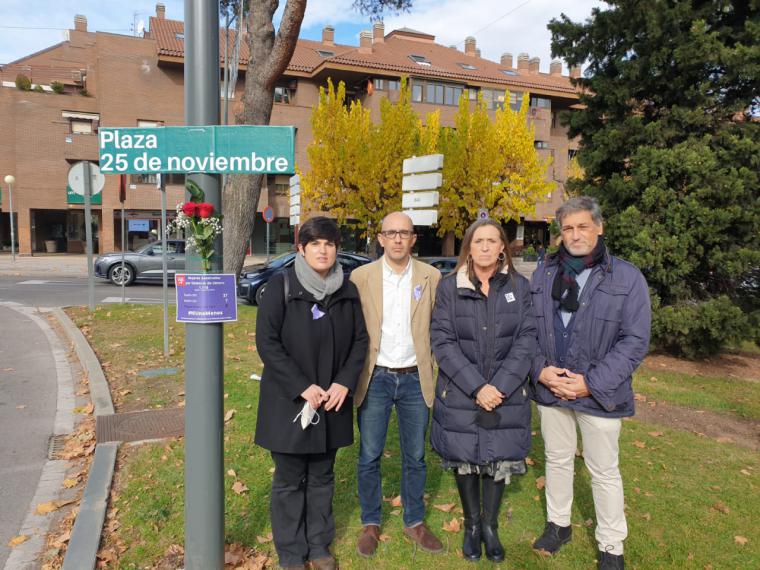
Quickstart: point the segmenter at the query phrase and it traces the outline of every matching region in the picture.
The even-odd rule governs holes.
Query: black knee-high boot
[[[474,562],[480,559],[482,554],[481,545],[481,532],[480,477],[476,474],[465,475],[455,474],[455,477],[464,513],[464,528],[463,555],[466,560]]]
[[[485,545],[486,557],[492,561],[499,562],[504,560],[504,550],[502,545],[498,536],[498,516],[505,485],[504,481],[496,482],[493,477],[487,476],[482,477],[483,510],[481,524],[482,539]]]

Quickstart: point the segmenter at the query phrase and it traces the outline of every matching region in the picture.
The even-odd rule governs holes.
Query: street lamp
[[[15,177],[9,174],[5,176],[4,181],[8,185],[9,199],[9,215],[10,219],[11,241],[11,247],[12,261],[15,262],[15,234],[13,214],[12,188],[15,181]]]

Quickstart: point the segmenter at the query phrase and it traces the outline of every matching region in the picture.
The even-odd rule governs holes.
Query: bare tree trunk
[[[288,0],[277,35],[274,31],[273,16],[279,4],[279,0],[259,0],[250,3],[248,35],[249,58],[245,80],[245,91],[243,99],[243,110],[236,117],[237,124],[256,125],[269,125],[276,82],[285,70],[294,52],[307,0]],[[262,186],[264,175],[233,175],[224,190],[224,272],[238,274],[242,268],[249,239],[252,233]]]
[[[446,232],[442,246],[442,256],[455,256],[455,235],[453,231]]]

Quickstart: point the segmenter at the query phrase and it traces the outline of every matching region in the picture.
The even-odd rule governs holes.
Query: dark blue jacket
[[[536,348],[536,325],[531,306],[529,282],[519,274],[499,274],[491,280],[488,298],[474,288],[465,271],[442,279],[438,288],[431,326],[431,343],[439,368],[431,434],[432,447],[445,459],[483,465],[493,461],[523,459],[529,453],[531,439],[530,426],[530,397],[527,377]],[[476,425],[476,415],[481,408],[475,402],[477,391],[488,382],[506,395],[506,399],[493,413],[498,415],[498,424],[491,430]]]
[[[539,349],[534,359],[531,372],[535,401],[542,405],[567,407],[596,416],[617,417],[634,415],[634,400],[632,386],[632,375],[647,353],[650,339],[651,309],[647,283],[639,270],[628,262],[607,254],[604,262],[593,269],[581,293],[580,306],[574,317],[573,329],[564,364],[560,366],[557,361],[554,321],[556,303],[551,296],[552,287],[558,268],[557,255],[548,257],[546,263],[537,267],[530,282],[533,306],[538,326]],[[571,401],[561,400],[537,380],[542,369],[550,365],[566,368],[584,376],[591,395]]]

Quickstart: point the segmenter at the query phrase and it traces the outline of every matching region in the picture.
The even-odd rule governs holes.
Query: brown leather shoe
[[[439,553],[443,551],[443,545],[439,539],[428,529],[424,523],[422,523],[414,527],[409,527],[404,529],[404,534],[417,544],[423,550],[432,553]]]
[[[358,554],[364,557],[370,557],[375,554],[379,543],[380,529],[379,525],[365,525],[357,542],[357,550]]]
[[[319,558],[310,561],[311,568],[315,570],[337,570],[338,567],[335,558],[331,556]]]

